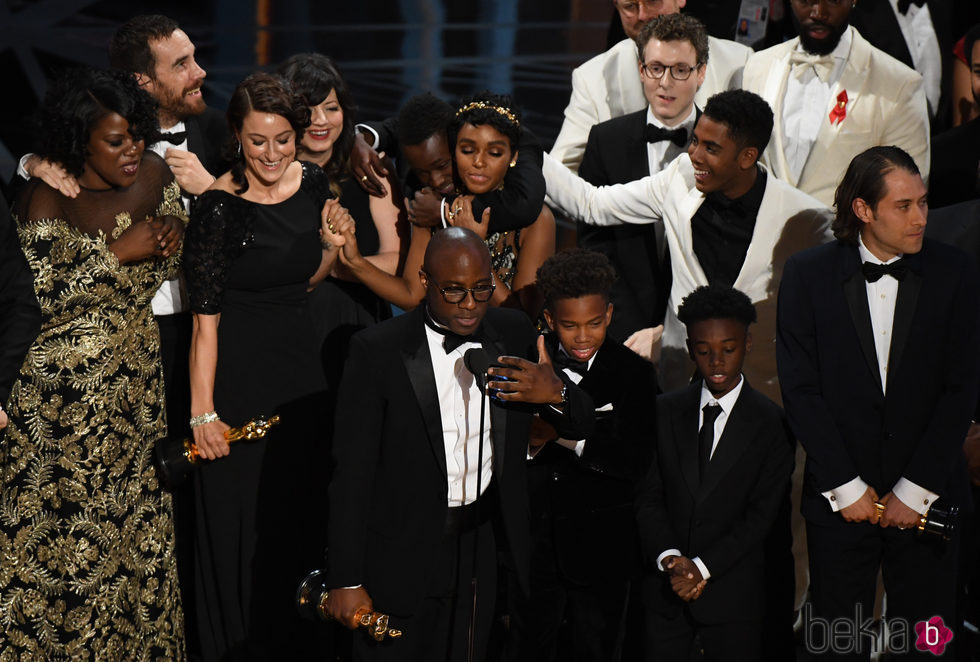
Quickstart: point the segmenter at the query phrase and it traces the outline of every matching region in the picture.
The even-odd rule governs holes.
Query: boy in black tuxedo
[[[620,660],[623,635],[623,619],[631,577],[639,574],[639,550],[633,507],[633,486],[649,463],[654,423],[652,412],[657,390],[654,366],[605,334],[614,310],[608,298],[616,275],[605,254],[575,248],[550,257],[537,272],[537,283],[545,299],[544,317],[553,333],[549,334],[549,352],[559,376],[573,380],[594,399],[596,432],[581,440],[560,439],[551,426],[537,418],[532,430],[528,469],[532,525],[532,552],[529,599],[514,590],[511,616],[512,660],[555,660],[560,626],[567,618],[572,660]]]
[[[636,512],[645,560],[649,569],[645,582],[647,660],[688,662],[695,635],[699,635],[706,660],[757,662],[760,658],[764,603],[764,542],[786,493],[793,465],[793,449],[781,409],[746,383],[741,371],[744,357],[751,347],[749,325],[757,319],[754,307],[747,295],[728,287],[713,285],[698,288],[684,299],[677,315],[687,328],[689,353],[697,366],[699,378],[687,388],[659,396],[657,403],[657,437],[654,459],[637,489]]]

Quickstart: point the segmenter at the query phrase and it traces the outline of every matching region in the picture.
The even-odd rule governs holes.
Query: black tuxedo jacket
[[[909,49],[889,0],[863,0],[855,5],[849,16],[849,21],[871,45],[887,53],[910,68],[915,69]],[[941,92],[938,109],[932,123],[934,130],[942,131],[948,126],[951,109],[950,91],[952,71],[952,54],[953,48],[951,3],[946,0],[927,0],[926,5],[929,9],[941,56]]]
[[[636,515],[648,570],[660,581],[647,582],[646,605],[669,617],[679,612],[686,604],[671,591],[669,574],[656,569],[656,558],[667,549],[678,549],[687,558],[700,557],[712,575],[700,599],[688,603],[692,616],[701,624],[761,620],[764,608],[766,564],[763,545],[784,499],[788,499],[788,486],[793,467],[794,448],[781,409],[745,382],[701,481],[698,474],[698,430],[701,380],[683,389],[662,395],[657,400],[657,440],[653,463],[637,488]]]
[[[624,225],[609,227],[590,226],[579,221],[576,225],[578,246],[603,253],[611,260],[618,277],[611,293],[615,311],[609,331],[614,338],[624,340],[637,330],[657,325],[663,321],[670,285],[670,271],[665,252],[665,264],[661,264],[654,225]],[[647,143],[644,138],[647,110],[638,111],[600,123],[592,127],[579,171],[582,178],[597,186],[603,186],[633,181],[650,175]]]
[[[931,156],[929,196],[930,207],[941,207],[980,198],[980,128],[980,118],[975,118],[934,137],[931,148]],[[932,226],[932,210],[930,210],[929,224],[927,228]]]
[[[0,312],[0,382],[0,406],[5,406],[12,386],[18,375],[26,353],[39,332],[41,324],[41,313],[34,289],[34,277],[21,250],[18,238],[5,200],[0,196]]]
[[[796,254],[787,261],[778,297],[777,357],[779,380],[790,425],[807,452],[801,512],[812,523],[829,526],[847,524],[821,494],[859,476],[883,497],[903,477],[939,495],[945,502],[969,508],[968,485],[962,446],[977,400],[980,312],[977,271],[965,253],[926,238],[921,252],[907,257],[910,269],[900,285],[895,308],[886,393],[882,389],[858,247],[838,241]]]
[[[363,584],[378,609],[403,616],[412,614],[423,594],[429,559],[442,539],[447,513],[447,468],[437,389],[424,329],[424,306],[354,334],[339,393],[333,447],[334,471],[329,490],[328,553],[328,584],[333,587]],[[526,590],[529,555],[529,515],[527,499],[526,457],[530,419],[536,407],[491,401],[493,472],[503,530],[519,576]],[[537,336],[526,316],[518,311],[490,307],[482,324],[487,352],[494,358],[503,354],[528,356]],[[548,406],[539,409],[566,435],[588,436],[594,425],[592,399],[568,381],[566,415],[552,417]]]
[[[208,106],[202,114],[190,117],[185,120],[185,127],[187,132],[188,150],[198,156],[202,164],[213,176],[218,177],[231,168],[231,164],[224,156],[224,151],[231,137],[231,133],[224,113]]]
[[[580,583],[595,583],[625,579],[638,572],[639,552],[633,505],[634,486],[649,464],[653,450],[655,425],[656,375],[653,365],[619,343],[607,337],[590,368],[578,385],[592,398],[595,408],[595,431],[587,437],[581,458],[571,450],[554,443],[547,444],[527,466],[534,535],[552,535],[558,566],[567,578]]]

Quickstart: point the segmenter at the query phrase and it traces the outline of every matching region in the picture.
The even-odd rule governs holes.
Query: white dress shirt
[[[877,359],[883,392],[887,393],[887,378],[889,354],[892,340],[895,305],[897,300],[899,285],[899,281],[889,274],[874,282],[865,282]],[[903,477],[892,488],[893,493],[906,505],[924,515],[938,496]],[[828,500],[833,511],[836,512],[857,502],[864,494],[869,485],[859,476],[836,488],[821,494]],[[897,255],[883,263],[867,249],[859,234],[858,250],[862,262],[870,262],[876,264],[892,264],[903,256]]]
[[[649,174],[657,173],[682,153],[686,151],[686,146],[679,146],[668,140],[647,143]],[[689,140],[693,130],[697,116],[697,109],[692,105],[691,111],[685,119],[673,127],[669,127],[655,117],[651,109],[647,108],[647,123],[665,129],[672,129],[683,128],[687,131]]]
[[[481,392],[471,372],[466,368],[463,358],[467,349],[483,347],[479,342],[466,342],[447,354],[443,345],[444,336],[426,325],[425,329],[437,390],[442,425],[448,483],[447,498],[449,507],[460,506],[474,502],[477,498],[477,482],[479,458],[480,418]],[[492,477],[492,465],[493,447],[491,436],[489,397],[485,401],[483,435],[483,454],[481,492],[486,490]]]
[[[898,10],[898,0],[890,0],[891,7],[895,15],[912,59],[914,69],[922,75],[925,93],[927,98],[930,117],[934,117],[938,106],[941,91],[942,63],[940,48],[928,5],[918,6],[911,3],[905,15]]]
[[[709,462],[720,441],[732,410],[737,401],[744,384],[744,376],[740,375],[737,385],[730,391],[717,400],[706,386],[702,384],[700,403],[698,408],[699,414],[698,426],[699,434],[704,422],[704,415],[703,410],[706,405],[719,406],[721,411],[714,421],[713,428],[713,442],[709,457]],[[658,569],[663,570],[662,560],[668,556],[681,556],[681,552],[677,549],[667,549],[658,556],[656,561]],[[698,568],[704,580],[711,576],[705,564],[699,557],[695,556],[691,560]]]
[[[783,142],[786,160],[795,182],[799,180],[823,122],[826,118],[825,113],[830,101],[831,90],[840,79],[851,48],[852,38],[850,30],[846,30],[834,50],[826,57],[832,60],[832,68],[826,80],[821,80],[813,66],[806,67],[802,74],[798,74],[797,64],[792,67],[786,83],[782,115],[778,125],[783,134]],[[797,52],[804,53],[802,46],[797,46]]]
[[[574,452],[576,456],[581,457],[583,452],[586,441],[585,439],[577,440],[571,440],[560,438],[555,441],[564,447],[568,448]],[[584,376],[568,368],[564,368],[563,371],[574,384],[578,385],[584,377]],[[590,370],[598,353],[598,349],[587,363],[587,370]],[[567,355],[563,347],[559,346],[559,351]]]
[[[154,315],[169,315],[186,311],[188,307],[187,296],[182,281],[182,274],[177,277],[163,283],[151,300],[151,304]],[[161,140],[150,146],[149,150],[164,158],[167,150],[172,147],[187,151],[187,142],[186,137],[182,144],[175,145],[165,140]],[[182,121],[167,129],[160,129],[163,134],[185,131],[185,125]],[[190,199],[182,196],[184,208],[189,211]]]

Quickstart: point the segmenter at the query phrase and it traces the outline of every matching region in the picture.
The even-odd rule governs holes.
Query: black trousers
[[[872,619],[878,570],[882,572],[886,596],[886,620],[896,619],[889,632],[894,635],[903,627],[907,632],[905,646],[897,636],[889,636],[894,660],[934,659],[933,653],[916,651],[916,625],[938,615],[947,626],[953,628],[956,600],[956,585],[959,536],[944,544],[932,537],[920,537],[912,530],[900,530],[894,527],[884,528],[866,523],[845,523],[830,526],[818,526],[807,522],[807,535],[811,578],[810,587],[815,619],[804,625],[809,648],[824,655],[817,659],[865,661],[870,658],[872,646],[869,637],[842,638],[827,651],[824,626],[840,622]],[[945,649],[944,658],[954,659],[955,638]]]
[[[618,662],[622,655],[627,600],[630,586],[629,580],[617,576],[616,569],[610,569],[608,581],[591,584],[581,584],[569,580],[561,570],[552,538],[549,534],[534,537],[530,570],[530,595],[526,597],[513,580],[509,593],[510,605],[510,638],[508,659],[514,662],[548,662],[557,659],[562,622],[567,620],[569,656],[561,658],[579,662]]]
[[[646,661],[651,662],[690,662],[693,658],[707,662],[758,662],[763,659],[761,649],[763,624],[758,621],[737,622],[714,624],[699,623],[691,615],[686,606],[672,619],[652,609],[646,609],[645,637],[646,641]],[[704,652],[702,657],[697,649]]]
[[[496,543],[492,518],[481,518],[480,524],[444,534],[427,568],[419,570],[426,573],[426,594],[413,615],[391,619],[390,626],[403,630],[403,637],[376,642],[363,632],[354,632],[354,661],[359,662],[462,662],[467,661],[470,626],[474,603],[472,578],[475,566],[476,584],[474,662],[485,660],[495,608],[497,577]],[[376,605],[383,612],[384,605]],[[488,498],[486,492],[480,501]]]

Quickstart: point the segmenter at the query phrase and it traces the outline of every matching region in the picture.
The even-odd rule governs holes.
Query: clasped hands
[[[670,576],[671,588],[684,602],[700,599],[707,582],[703,577],[697,565],[690,559],[684,556],[671,555],[663,558],[661,562],[666,573]]]
[[[879,499],[877,494],[872,487],[868,486],[863,495],[854,503],[839,511],[846,521],[854,523],[867,521],[872,524],[876,524],[884,528],[892,526],[902,529],[908,529],[918,525],[921,515],[905,504],[891,492]]]

